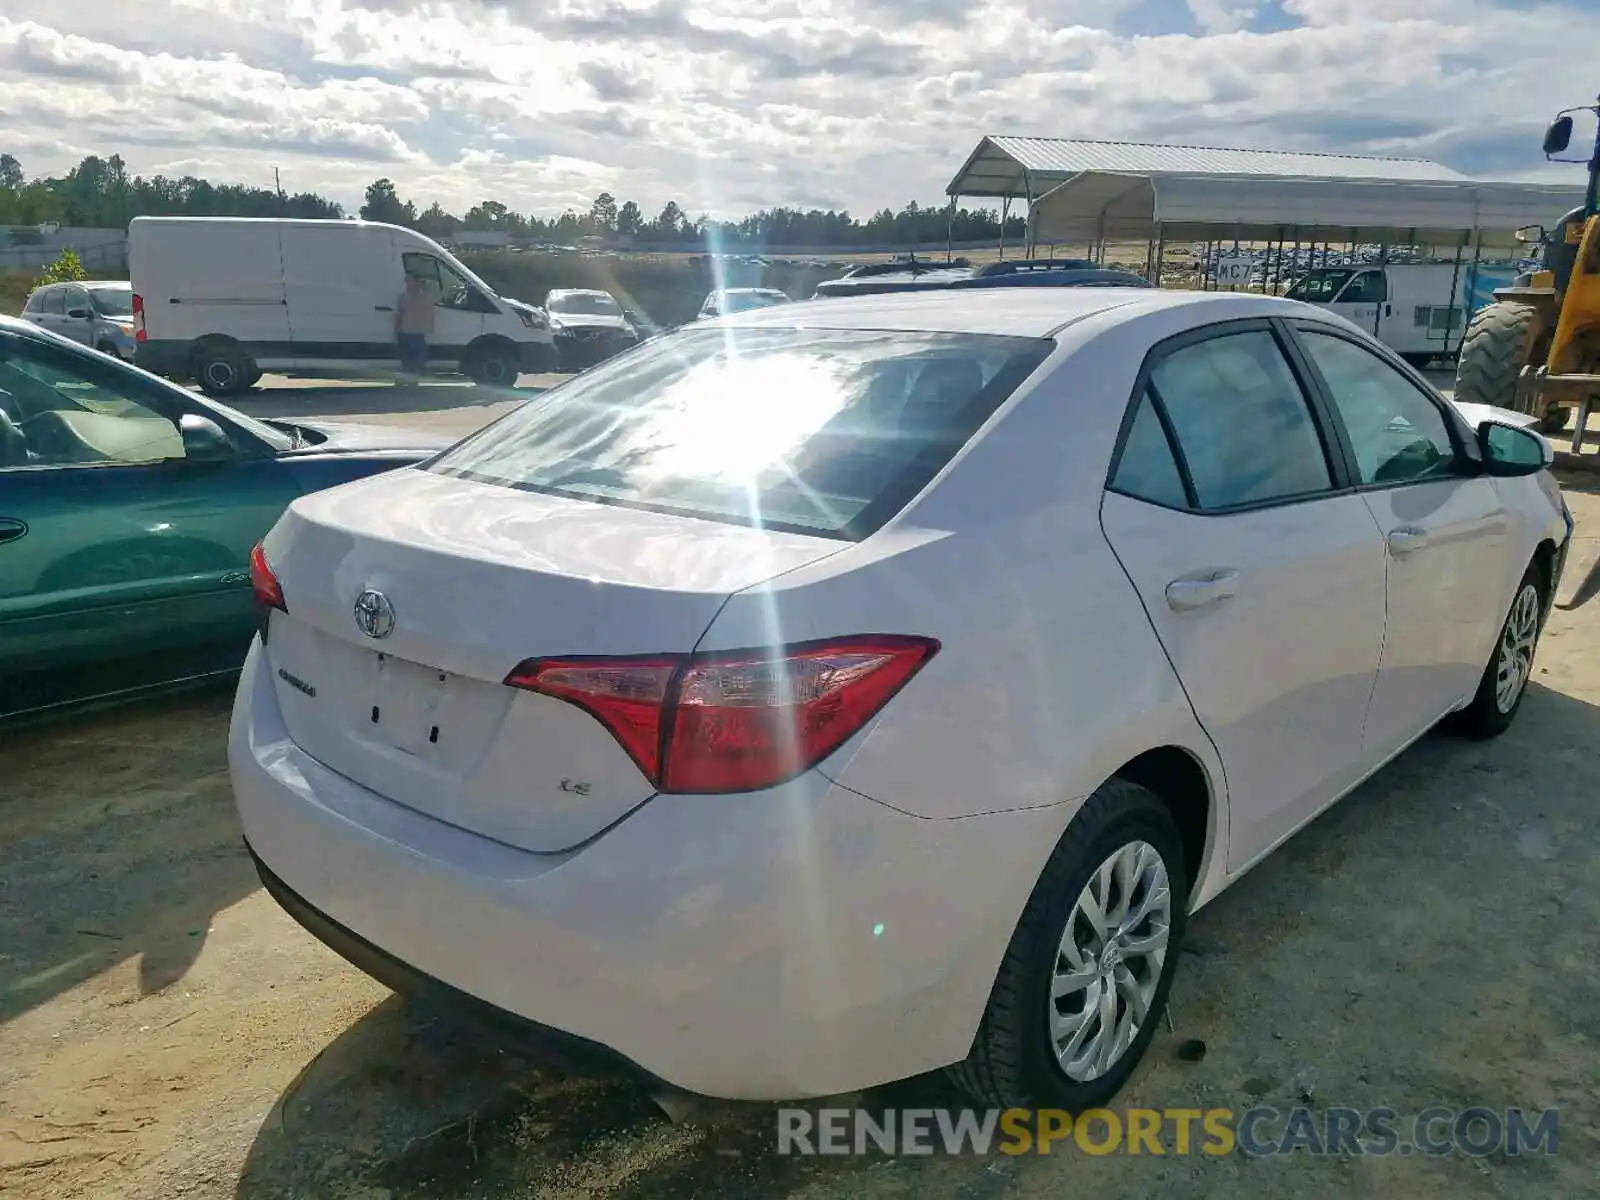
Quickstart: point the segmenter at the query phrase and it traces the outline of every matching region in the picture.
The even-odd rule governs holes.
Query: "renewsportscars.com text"
[[[1279,1108],[1259,1105],[1248,1109],[1096,1109],[1074,1115],[1062,1110],[887,1109],[778,1109],[778,1153],[785,1155],[1014,1155],[1058,1153],[1219,1156],[1239,1152],[1254,1157],[1300,1154],[1316,1156],[1464,1156],[1557,1154],[1558,1110],[1428,1107],[1408,1117],[1391,1108]]]

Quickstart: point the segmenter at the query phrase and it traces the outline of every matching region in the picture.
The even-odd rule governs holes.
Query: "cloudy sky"
[[[859,215],[912,199],[933,203],[983,133],[1036,134],[1231,146],[1324,149],[1430,157],[1482,177],[1579,179],[1579,167],[1545,168],[1538,153],[1539,131],[1554,109],[1591,100],[1600,81],[1589,53],[1600,41],[1599,0],[802,0],[5,0],[0,18],[0,149],[17,155],[30,175],[60,172],[88,153],[120,153],[136,173],[192,174],[270,186],[275,165],[289,190],[317,190],[354,207],[370,179],[392,176],[405,196],[461,210],[488,197],[537,214],[584,207],[601,190],[637,200],[651,213],[670,198],[692,212],[736,216],[765,205],[847,207]]]

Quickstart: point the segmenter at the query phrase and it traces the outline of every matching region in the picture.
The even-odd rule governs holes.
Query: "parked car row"
[[[1394,352],[1336,312],[1289,299],[1118,286],[1075,264],[797,303],[718,299],[719,316],[641,341],[609,294],[574,290],[547,299],[549,341],[627,340],[628,348],[450,446],[405,433],[251,418],[30,323],[0,320],[0,712],[12,715],[240,670],[227,756],[246,842],[265,888],[311,933],[383,981],[618,1060],[653,1079],[716,1098],[783,1099],[840,1094],[943,1068],[982,1105],[1095,1108],[1117,1094],[1151,1043],[1171,989],[1188,916],[1441,720],[1476,738],[1502,733],[1518,714],[1574,529],[1533,417],[1446,400]]]

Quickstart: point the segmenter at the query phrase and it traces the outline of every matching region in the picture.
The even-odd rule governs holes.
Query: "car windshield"
[[[1325,269],[1313,270],[1294,283],[1286,294],[1287,298],[1314,303],[1329,303],[1352,274],[1350,269]]]
[[[110,317],[132,317],[132,288],[106,288],[104,289],[90,289],[88,293],[95,309],[100,315]]]
[[[726,522],[850,539],[865,537],[900,510],[954,455],[1055,346],[1049,339],[939,333],[761,329],[683,331],[588,372],[528,403],[436,459],[427,469],[482,482]]]
[[[563,313],[601,315],[621,315],[621,307],[610,295],[591,293],[573,293],[550,298],[548,306],[550,311]]]

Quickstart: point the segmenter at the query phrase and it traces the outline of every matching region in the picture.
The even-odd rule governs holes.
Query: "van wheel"
[[[117,359],[121,360],[123,356],[116,344],[102,339],[94,348],[101,353]]]
[[[520,372],[516,354],[511,348],[499,345],[491,344],[475,351],[471,354],[466,365],[466,373],[476,385],[508,388],[514,386]]]
[[[204,342],[196,351],[193,360],[193,374],[201,390],[209,396],[231,396],[247,390],[256,371],[254,364],[235,343],[227,340]]]

